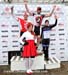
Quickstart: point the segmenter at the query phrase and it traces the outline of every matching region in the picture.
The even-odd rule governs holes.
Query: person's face
[[[28,19],[28,15],[26,13],[24,16],[25,21],[26,20]]]
[[[37,13],[40,14],[41,12],[41,10],[37,10]]]
[[[33,26],[32,25],[27,29],[31,32],[33,28]]]
[[[49,24],[49,22],[45,22],[45,26],[48,26]]]

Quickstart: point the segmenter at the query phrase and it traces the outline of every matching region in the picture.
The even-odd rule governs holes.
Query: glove
[[[36,50],[38,48],[36,43],[33,44],[36,46]]]
[[[23,46],[29,45],[28,44],[28,42],[26,40],[24,44]]]
[[[38,44],[34,43],[35,46],[38,46],[36,45]]]

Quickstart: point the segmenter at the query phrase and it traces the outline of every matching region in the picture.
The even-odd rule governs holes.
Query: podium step
[[[60,66],[61,62],[55,57],[51,57],[50,56],[49,61],[45,61],[44,65],[45,63],[45,69],[51,69],[60,68]]]
[[[26,70],[25,63],[24,59],[19,56],[13,56],[11,59],[11,71],[19,71]],[[40,55],[35,58],[33,66],[32,65],[32,70],[44,69],[44,55]]]

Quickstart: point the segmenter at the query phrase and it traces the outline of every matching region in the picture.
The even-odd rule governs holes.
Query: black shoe
[[[49,58],[45,58],[46,61],[49,61]]]

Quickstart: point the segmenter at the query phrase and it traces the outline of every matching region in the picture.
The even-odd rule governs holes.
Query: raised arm
[[[12,15],[15,20],[16,18],[16,21],[19,21],[19,18],[14,15],[13,10],[14,12],[14,7],[12,5],[11,10],[11,15]]]
[[[11,9],[11,14],[17,21],[17,17],[14,15],[13,11],[14,13],[14,6],[12,6]]]
[[[33,16],[33,15],[29,10],[29,9],[27,5],[27,1],[24,0],[26,10],[29,14],[29,15]]]
[[[56,7],[57,6],[53,6],[53,11],[52,9],[51,13],[47,14],[45,14],[45,17],[51,17]]]
[[[55,24],[50,25],[50,28],[52,28],[56,26],[57,24],[57,18],[58,18],[55,14]]]

